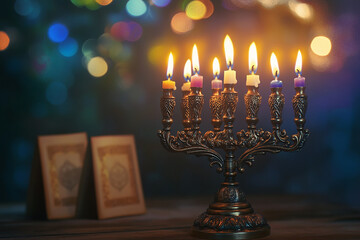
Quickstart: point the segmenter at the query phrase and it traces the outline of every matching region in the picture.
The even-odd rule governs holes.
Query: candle
[[[191,83],[190,84],[191,70],[191,62],[189,58],[186,62],[186,63],[184,67],[184,75],[185,83],[183,83],[183,85],[181,89],[183,90],[181,91],[190,91],[190,87]]]
[[[175,82],[171,80],[173,75],[173,56],[171,52],[170,52],[168,61],[167,76],[168,79],[162,82],[162,88],[165,89],[171,89],[176,90]]]
[[[199,75],[199,69],[200,71],[199,62],[198,52],[196,44],[194,44],[192,55],[192,58],[193,70],[195,74],[191,77],[191,87],[202,88],[203,86],[203,76]]]
[[[234,51],[232,42],[229,36],[227,34],[224,41],[225,54],[227,67],[228,67],[228,70],[224,71],[224,84],[235,84],[237,83],[236,76],[236,71],[232,70],[233,65]]]
[[[305,87],[305,78],[301,76],[302,70],[302,55],[300,51],[299,49],[296,62],[295,67],[295,73],[299,76],[296,78],[294,78],[294,86],[297,87]]]
[[[271,55],[270,64],[271,62],[272,73],[275,79],[272,82],[271,80],[270,86],[271,88],[282,87],[282,81],[278,80],[279,74],[279,69],[278,62],[276,56],[273,51],[273,53]]]
[[[258,63],[257,56],[257,52],[255,43],[254,42],[250,45],[249,52],[249,70],[251,74],[246,76],[246,86],[251,86],[258,87],[258,83],[259,85],[260,83],[259,75],[255,75],[255,74],[257,70]]]
[[[219,60],[215,57],[213,61],[213,70],[214,78],[216,79],[212,80],[211,84],[211,88],[214,89],[222,89],[222,81],[218,79],[220,71],[220,67]]]

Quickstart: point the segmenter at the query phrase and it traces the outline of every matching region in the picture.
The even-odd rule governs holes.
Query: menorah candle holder
[[[236,133],[232,132],[235,119],[234,114],[236,110],[238,101],[238,94],[234,88],[234,84],[225,84],[224,89],[220,94],[220,89],[214,89],[210,101],[213,131],[208,131],[203,135],[199,129],[201,121],[201,114],[204,103],[204,97],[201,92],[201,88],[191,88],[191,91],[183,92],[182,105],[181,105],[184,130],[177,132],[176,136],[171,135],[172,116],[176,104],[172,89],[164,89],[160,103],[163,120],[163,130],[157,131],[162,144],[167,150],[174,152],[182,152],[199,156],[207,156],[210,161],[210,166],[216,166],[217,173],[223,173],[225,179],[217,193],[214,201],[207,210],[195,219],[193,226],[193,234],[201,238],[220,239],[249,239],[263,237],[270,234],[270,228],[263,216],[255,212],[246,198],[244,193],[239,189],[239,184],[236,180],[237,173],[243,173],[247,165],[252,167],[256,155],[261,155],[267,153],[278,153],[282,151],[294,151],[302,148],[309,134],[309,130],[304,128],[307,105],[307,97],[305,93],[305,87],[295,87],[296,93],[292,100],[295,116],[294,121],[297,127],[297,132],[290,137],[285,130],[281,130],[282,112],[285,101],[284,96],[281,92],[282,88],[271,88],[271,93],[268,100],[271,114],[272,131],[265,131],[256,127],[258,120],[257,116],[262,99],[256,87],[248,86],[248,92],[244,95],[246,115],[247,130],[242,130]],[[236,157],[234,152],[239,149],[245,149],[240,156]],[[222,149],[225,153],[225,159],[218,151],[214,149]],[[225,127],[221,130],[222,121]]]

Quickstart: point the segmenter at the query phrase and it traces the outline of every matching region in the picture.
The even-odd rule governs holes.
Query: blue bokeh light
[[[33,5],[31,1],[29,0],[16,0],[14,6],[15,10],[19,15],[26,16],[30,15],[33,11]]]
[[[171,1],[172,0],[152,0],[153,4],[157,6],[158,7],[164,7],[168,5]]]
[[[46,97],[49,102],[54,105],[60,105],[64,103],[66,101],[67,97],[67,89],[65,85],[63,83],[59,82],[53,82],[47,87],[46,92]]]
[[[55,23],[51,25],[48,30],[48,36],[51,41],[58,43],[62,42],[67,38],[69,33],[68,28],[63,24],[59,23]]]
[[[78,44],[76,40],[72,38],[69,37],[64,41],[59,44],[58,49],[61,54],[66,57],[71,57],[75,55],[77,53],[78,49]]]
[[[129,0],[126,5],[126,9],[127,11],[131,16],[138,17],[146,13],[147,7],[144,1],[142,0]]]

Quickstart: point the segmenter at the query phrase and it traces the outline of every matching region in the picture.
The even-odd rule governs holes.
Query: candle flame
[[[250,73],[256,73],[258,65],[257,52],[257,51],[256,47],[255,42],[252,42],[249,49],[249,69]]]
[[[191,61],[192,60],[188,59],[185,64],[184,69],[184,75],[185,81],[189,81],[191,76]]]
[[[196,44],[194,44],[192,52],[192,58],[193,70],[195,74],[200,72],[199,61],[198,52]]]
[[[296,74],[300,74],[301,76],[302,70],[302,55],[299,49],[298,52],[298,53],[295,66],[295,72]]]
[[[213,73],[215,78],[218,78],[219,76],[220,70],[220,66],[219,61],[217,57],[215,57],[213,61]]]
[[[270,62],[271,63],[272,73],[276,80],[277,78],[278,76],[279,78],[279,67],[277,59],[275,54],[273,53],[275,52],[272,52]]]
[[[172,52],[170,52],[168,61],[167,74],[168,79],[172,79],[173,74],[173,70],[174,64]]]
[[[233,44],[229,36],[230,35],[226,35],[224,42],[225,54],[227,67],[230,68],[233,66],[234,52]]]

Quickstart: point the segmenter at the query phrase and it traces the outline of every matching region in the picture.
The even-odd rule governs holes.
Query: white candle
[[[229,69],[224,71],[224,84],[236,84],[237,82],[236,75],[236,71],[232,70],[233,65],[234,51],[232,42],[229,36],[227,34],[224,41],[225,54],[226,58],[226,62]]]
[[[260,80],[259,75],[257,75],[255,74],[257,70],[258,65],[257,56],[257,52],[255,43],[254,42],[250,45],[249,52],[249,70],[251,74],[246,76],[246,86],[253,86],[257,88],[260,83]]]

